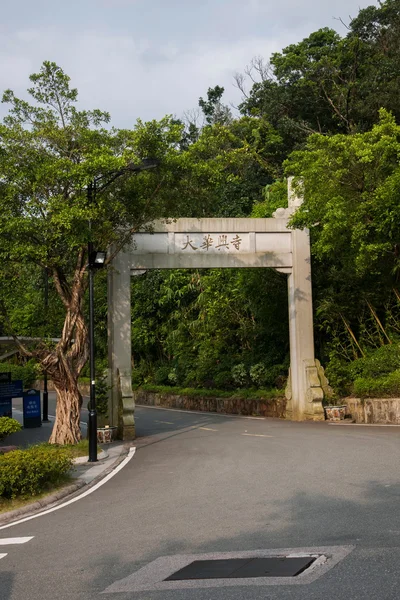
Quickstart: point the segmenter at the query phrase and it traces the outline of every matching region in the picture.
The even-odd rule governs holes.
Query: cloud
[[[184,111],[196,107],[199,97],[206,94],[208,87],[223,85],[226,89],[226,101],[239,101],[239,93],[233,86],[233,74],[247,64],[254,55],[268,56],[281,47],[281,42],[261,39],[242,40],[233,44],[229,42],[204,42],[181,48],[176,41],[158,45],[148,40],[136,40],[131,36],[111,35],[105,32],[86,31],[72,38],[55,30],[51,32],[20,31],[9,37],[6,48],[0,53],[0,59],[3,63],[0,73],[0,85],[2,89],[11,87],[20,95],[29,86],[28,75],[38,71],[43,60],[54,60],[70,75],[74,86],[78,87],[80,102],[86,108],[98,107],[111,112],[113,123],[119,126],[131,126],[139,116],[143,119],[159,118],[166,114],[182,115]]]
[[[0,28],[0,91],[10,87],[21,96],[29,85],[28,75],[38,71],[43,60],[54,60],[71,76],[73,85],[79,89],[81,105],[87,108],[97,107],[110,112],[114,125],[130,127],[139,116],[143,119],[159,118],[166,114],[182,115],[186,111],[197,107],[198,97],[206,95],[208,87],[225,86],[224,102],[238,104],[241,94],[233,87],[233,76],[236,71],[242,71],[254,56],[260,55],[267,60],[272,53],[300,40],[321,26],[340,26],[332,20],[333,13],[356,12],[359,0],[336,0],[335,7],[326,1],[304,0],[282,0],[278,3],[267,0],[215,0],[211,3],[200,3],[193,0],[153,0],[152,6],[141,0],[70,0],[63,13],[54,12],[54,0],[39,0],[39,10],[27,16],[26,11],[34,9],[30,1],[21,17],[15,5],[16,0],[6,0],[6,8]],[[75,8],[79,11],[79,19],[71,16]],[[5,114],[5,107],[0,105],[0,117]],[[122,6],[125,10],[112,10]],[[363,0],[365,6],[371,0]]]

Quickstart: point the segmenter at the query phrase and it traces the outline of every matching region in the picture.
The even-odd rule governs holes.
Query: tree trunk
[[[52,433],[49,442],[55,444],[75,444],[81,440],[80,417],[82,402],[82,396],[78,388],[77,381],[71,381],[65,382],[53,382],[57,393],[56,417]]]
[[[55,349],[42,360],[42,365],[44,369],[52,379],[57,393],[56,419],[49,442],[55,444],[75,444],[81,440],[80,421],[80,415],[82,403],[82,396],[78,388],[78,378],[88,358],[89,353],[88,340],[88,332],[82,309],[83,305],[83,299],[86,287],[86,274],[84,264],[84,253],[81,251],[73,284],[68,290],[65,280],[64,282],[56,271],[54,275],[55,284],[66,309],[66,315],[61,338]]]

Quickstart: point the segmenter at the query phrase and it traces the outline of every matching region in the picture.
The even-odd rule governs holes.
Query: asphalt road
[[[331,426],[327,424],[300,424],[276,420],[250,419],[162,410],[137,408],[137,452],[127,466],[96,492],[65,508],[22,524],[0,531],[1,538],[35,536],[27,543],[0,547],[0,553],[8,553],[0,562],[0,600],[108,600],[290,600],[398,600],[400,596],[400,478],[400,428],[380,427]],[[356,548],[332,569],[313,583],[300,586],[237,587],[162,591],[99,593],[160,557],[175,555],[344,545]]]

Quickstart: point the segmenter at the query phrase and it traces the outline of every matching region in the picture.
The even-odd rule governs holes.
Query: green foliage
[[[0,440],[4,439],[9,435],[13,433],[17,432],[21,430],[21,426],[19,422],[13,418],[7,417],[0,417]]]
[[[229,371],[218,371],[213,377],[213,381],[217,389],[223,389],[228,390],[233,388],[234,387],[234,383],[232,375],[233,374]]]
[[[32,447],[26,450],[16,450],[0,456],[0,497],[7,499],[35,496],[45,490],[46,486],[58,484],[72,467],[71,454],[67,448],[45,445]]]
[[[142,384],[139,389],[150,392],[158,393],[173,394],[185,396],[204,397],[237,398],[242,398],[266,400],[274,398],[284,397],[284,390],[280,389],[262,389],[258,390],[252,389],[242,389],[234,391],[229,391],[211,388],[200,388],[161,386],[150,384]]]
[[[376,377],[357,377],[354,382],[352,391],[355,396],[362,398],[366,398],[371,397],[375,398],[394,397],[399,397],[400,393],[400,370],[397,370],[384,376]]]
[[[243,363],[240,363],[232,367],[231,374],[233,380],[235,384],[239,387],[244,387],[248,384],[249,378],[248,373],[246,367]]]
[[[107,384],[107,376],[98,377],[96,381],[96,408],[98,416],[98,426],[102,427],[107,424],[108,414],[108,396],[109,388]]]
[[[400,388],[396,387],[399,381],[398,375],[400,371],[400,343],[396,342],[372,349],[368,348],[364,356],[354,360],[346,361],[334,355],[330,358],[326,373],[330,383],[337,393],[344,395],[354,394],[363,396],[392,396],[400,393]]]
[[[169,376],[171,371],[171,367],[169,366],[159,366],[156,370],[154,374],[154,381],[156,385],[158,385],[169,384],[170,380],[169,381]]]
[[[268,368],[285,361],[288,351],[287,315],[287,295],[285,278],[262,269],[256,272],[235,270],[190,272],[177,270],[168,272],[153,271],[132,282],[132,336],[135,361],[134,380],[136,384],[153,382],[157,383],[189,386],[230,388],[250,384],[249,367],[262,359]],[[239,368],[245,371],[242,383],[238,381],[235,373]]]
[[[286,179],[281,181],[277,181],[272,184],[265,187],[265,194],[264,200],[253,205],[251,216],[255,218],[271,218],[274,212],[279,208],[287,208],[288,204],[287,189],[287,183]]]
[[[224,88],[216,85],[215,88],[209,88],[207,94],[207,101],[200,97],[199,102],[199,106],[202,110],[208,124],[213,124],[217,123],[224,124],[229,124],[232,120],[232,115],[229,107],[221,103],[221,99],[224,92]]]
[[[23,364],[19,364],[0,362],[0,373],[11,372],[11,376],[12,380],[22,380],[24,388],[30,387],[37,378],[39,377],[40,371],[38,364],[33,360],[29,360]]]
[[[68,450],[73,458],[89,456],[89,439],[84,439],[73,445],[65,445],[61,447]],[[99,453],[101,452],[101,448],[99,445],[97,448]],[[98,422],[98,427],[102,427],[101,426]]]
[[[283,387],[287,381],[288,363],[269,366],[263,363],[259,363],[250,367],[250,379],[256,386],[261,388],[270,387]]]
[[[361,10],[358,16],[350,22],[347,35],[343,38],[333,30],[326,27],[312,33],[299,43],[293,44],[272,55],[268,66],[256,64],[256,70],[261,77],[261,81],[256,81],[240,107],[243,114],[257,115],[269,120],[282,136],[288,151],[302,144],[311,133],[334,134],[369,130],[376,121],[378,111],[382,106],[393,112],[396,117],[400,119],[399,48],[398,41],[400,30],[400,0],[388,0]]]
[[[373,378],[378,378],[400,369],[400,343],[390,344],[378,348],[374,350],[370,350],[367,355],[352,362],[348,368],[353,380],[358,377]]]
[[[303,178],[305,201],[292,220],[294,226],[313,228],[313,252],[318,258],[337,257],[345,262],[345,266],[360,274],[372,271],[376,274],[398,268],[399,264],[397,245],[398,241],[396,225],[400,217],[400,209],[397,199],[400,189],[400,167],[399,163],[400,141],[400,128],[390,114],[382,109],[379,123],[368,133],[327,137],[318,135],[310,137],[306,150],[293,153],[286,165],[287,172]],[[298,179],[298,186],[303,187]]]

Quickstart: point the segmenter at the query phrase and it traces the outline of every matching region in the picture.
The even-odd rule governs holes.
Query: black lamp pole
[[[44,374],[43,402],[43,409],[42,422],[49,422],[48,415],[48,380],[47,371],[45,371]],[[49,281],[47,268],[45,268],[44,273],[44,295],[45,315],[46,323],[47,325],[48,309],[48,287]]]
[[[105,259],[105,252],[96,252],[93,247],[91,228],[91,222],[89,219],[88,265],[89,283],[89,341],[90,363],[90,391],[89,414],[88,430],[89,444],[89,457],[88,462],[97,462],[97,416],[95,390],[95,351],[94,328],[94,270],[102,265]],[[102,191],[120,176],[124,174],[156,168],[159,164],[159,160],[150,158],[146,158],[139,165],[131,164],[121,170],[109,173],[107,182],[101,185],[101,177],[88,185],[87,190],[87,198],[88,206],[91,205],[96,193],[96,184],[99,183],[98,191]],[[104,254],[102,262],[96,260],[96,254]]]
[[[94,272],[92,259],[93,255],[93,243],[91,239],[91,221],[89,221],[88,263],[89,285],[89,349],[90,371],[90,391],[89,414],[88,428],[89,440],[89,457],[88,462],[97,462],[97,416],[95,390],[95,351],[94,328]],[[87,197],[89,206],[91,205],[93,197],[93,185],[91,182],[87,189]]]
[[[90,240],[88,244],[89,268],[89,337],[90,359],[90,393],[89,416],[89,462],[97,462],[97,416],[95,390],[95,352],[94,329],[94,271],[91,262],[91,258],[93,255],[93,244]]]

